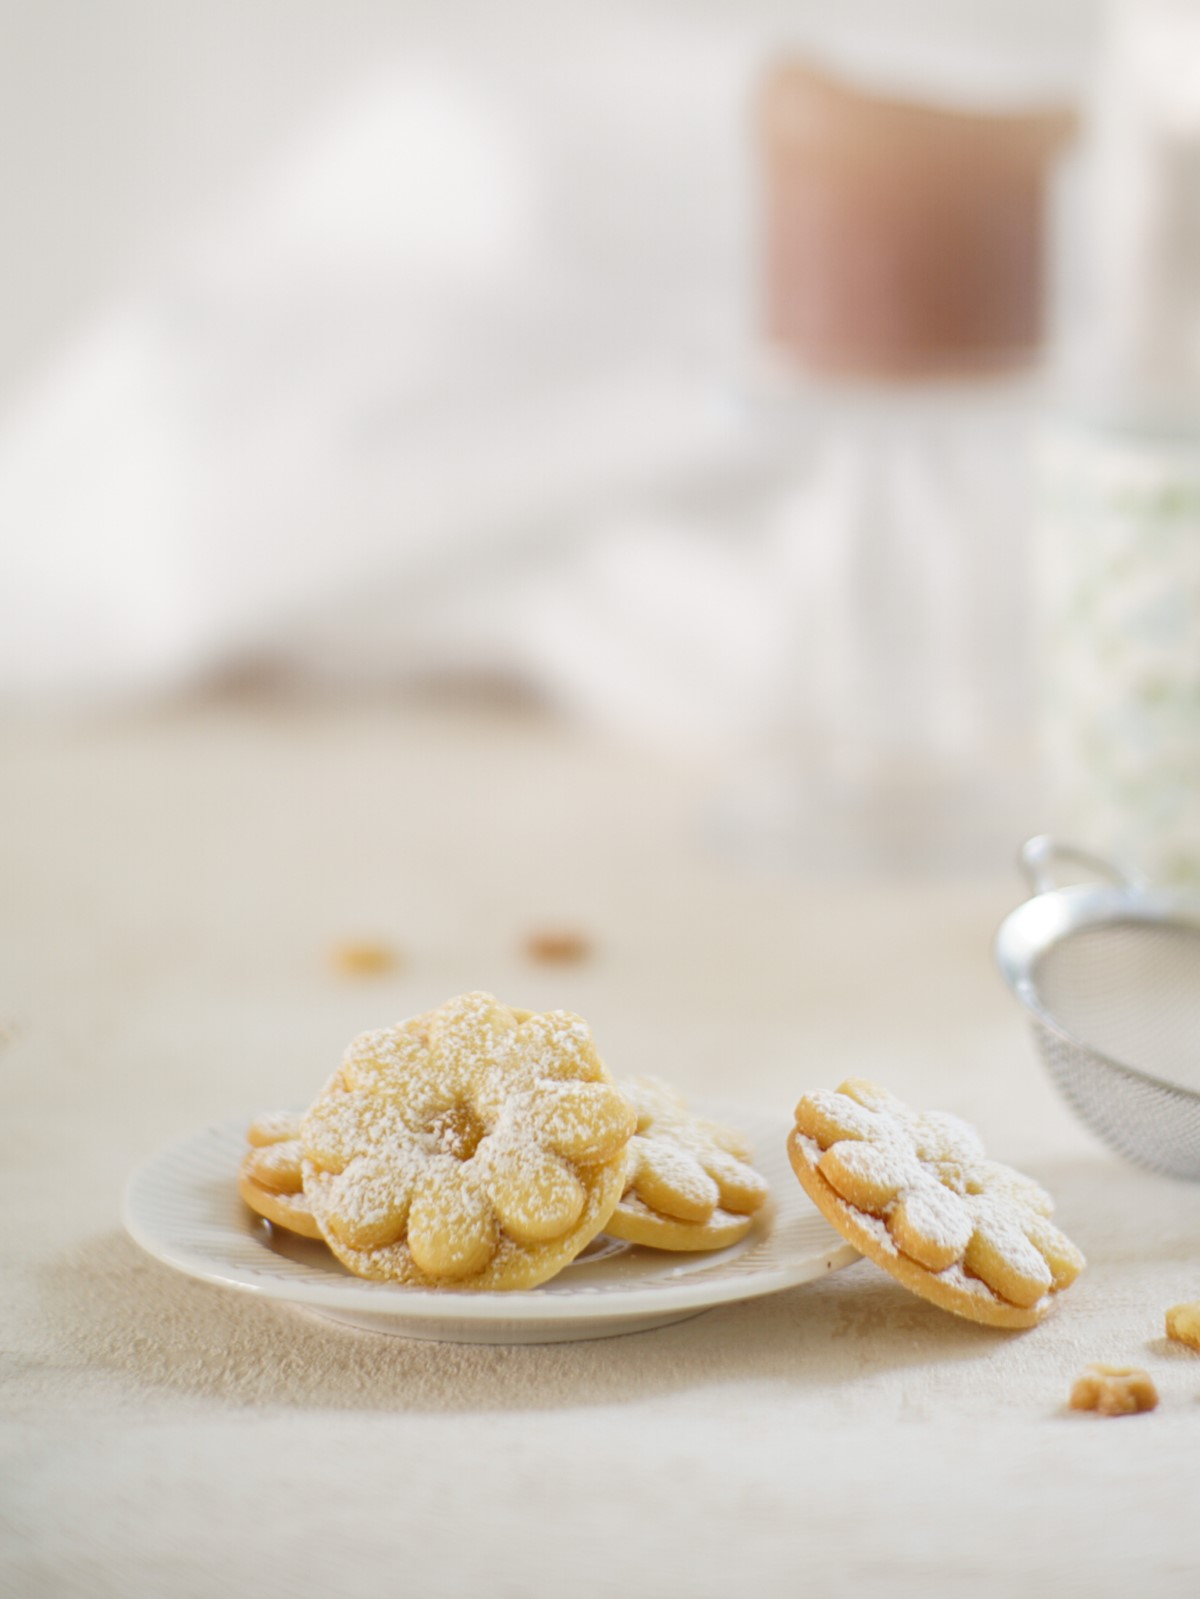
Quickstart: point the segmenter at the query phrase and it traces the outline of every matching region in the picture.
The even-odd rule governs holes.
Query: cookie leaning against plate
[[[987,1157],[975,1130],[951,1115],[936,1112],[920,1114],[874,1083],[851,1078],[837,1090],[809,1093],[799,1101],[787,1147],[794,1171],[813,1202],[847,1240],[913,1292],[958,1315],[993,1326],[1024,1328],[1038,1324],[1084,1266],[1084,1256],[1049,1219],[1054,1203],[1036,1181]]]
[[[704,1251],[724,1248],[745,1236],[768,1196],[767,1182],[750,1164],[751,1151],[737,1132],[690,1112],[682,1098],[657,1079],[623,1080],[618,1086],[637,1112],[637,1131],[630,1144],[629,1171],[625,1192],[605,1229],[611,1237],[668,1251]]]
[[[337,1258],[358,1276],[427,1287],[530,1289],[552,1277],[603,1230],[625,1187],[628,1143],[636,1124],[635,1112],[613,1084],[583,1019],[564,1011],[539,1014],[512,1010],[488,994],[472,992],[401,1025],[363,1034],[352,1042],[338,1071],[301,1120],[303,1190],[322,1235]]]

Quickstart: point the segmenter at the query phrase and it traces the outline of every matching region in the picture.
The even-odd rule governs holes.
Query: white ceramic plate
[[[719,1304],[765,1295],[818,1278],[859,1258],[813,1207],[791,1171],[785,1148],[786,1127],[760,1115],[722,1107],[709,1112],[746,1132],[756,1148],[756,1164],[770,1182],[772,1199],[767,1213],[740,1243],[713,1254],[673,1254],[630,1246],[604,1237],[550,1282],[532,1291],[495,1294],[419,1289],[362,1280],[347,1272],[321,1244],[274,1228],[255,1217],[241,1201],[235,1185],[250,1116],[201,1130],[163,1149],[140,1166],[128,1181],[124,1201],[124,1225],[138,1244],[165,1264],[204,1281],[282,1301],[357,1327],[412,1338],[475,1343],[535,1343],[604,1337],[644,1330],[690,1317]]]

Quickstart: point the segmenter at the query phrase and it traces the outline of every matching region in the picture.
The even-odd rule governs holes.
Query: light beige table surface
[[[373,707],[273,710],[213,705],[98,725],[6,724],[2,738],[2,1081],[0,1592],[11,1595],[297,1596],[922,1594],[1193,1595],[1200,1590],[1200,1359],[1161,1340],[1163,1307],[1200,1294],[1200,1190],[1137,1174],[1096,1147],[1054,1099],[989,955],[992,931],[1022,892],[1004,860],[974,878],[766,870],[708,846],[706,796],[692,774],[521,718]],[[232,1112],[304,1101],[357,1030],[414,1012],[470,986],[530,1007],[567,1006],[587,1015],[610,1065],[788,1113],[800,1090],[858,1072],[977,1121],[997,1155],[1028,1165],[1059,1197],[1059,1219],[1090,1255],[1091,1268],[1046,1325],[1022,1336],[985,1331],[922,1305],[865,1262],[824,1281],[648,1334],[604,1342],[510,1349],[424,1344],[351,1332],[180,1277],[139,1253],[119,1227],[120,1186],[132,1165],[172,1138]],[[1072,1377],[1091,1358],[1145,1363],[1163,1396],[1155,1415],[1113,1422],[1063,1413]],[[527,928],[559,920],[584,927],[596,940],[595,959],[572,969],[531,965],[520,949]],[[334,941],[374,934],[404,947],[404,970],[371,982],[335,976],[327,961]]]

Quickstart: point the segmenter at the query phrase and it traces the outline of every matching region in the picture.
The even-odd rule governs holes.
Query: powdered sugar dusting
[[[766,1200],[769,1187],[749,1162],[750,1152],[742,1136],[690,1111],[682,1098],[657,1078],[627,1080],[619,1086],[637,1112],[637,1134],[632,1143],[628,1195],[635,1195],[654,1210],[700,1222],[721,1209],[746,1216],[758,1210]]]
[[[288,1111],[262,1113],[255,1118],[247,1132],[247,1140],[254,1146],[265,1146],[294,1139],[298,1136],[301,1117],[299,1113]]]
[[[595,1235],[622,1186],[633,1113],[608,1078],[583,1020],[564,1012],[535,1016],[513,1011],[485,993],[463,995],[416,1021],[362,1035],[351,1044],[341,1069],[303,1120],[305,1189],[322,1232],[339,1257],[361,1274],[402,1281],[524,1287],[540,1280],[538,1251],[559,1240],[566,1254],[544,1274],[549,1275]],[[506,1265],[520,1281],[504,1283]]]
[[[985,1156],[980,1138],[969,1125],[946,1113],[919,1114],[876,1085],[853,1080],[838,1090],[807,1094],[797,1107],[797,1138],[807,1160],[824,1178],[844,1208],[885,1257],[908,1258],[937,1280],[962,1291],[1028,1309],[1042,1305],[1048,1293],[1070,1281],[1083,1262],[1077,1250],[1046,1219],[1053,1202],[1034,1180]]]

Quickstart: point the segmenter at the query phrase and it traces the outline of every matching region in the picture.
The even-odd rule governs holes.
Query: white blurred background
[[[143,284],[263,170],[285,159],[316,127],[375,80],[436,68],[442,82],[458,80],[519,121],[547,161],[575,167],[577,213],[596,230],[620,225],[623,238],[606,252],[611,267],[660,251],[671,266],[667,219],[616,195],[588,195],[586,181],[618,167],[626,183],[646,178],[646,158],[678,176],[672,210],[705,249],[692,266],[736,289],[747,241],[734,230],[745,221],[748,150],[739,146],[753,66],[779,46],[811,46],[831,59],[858,59],[878,80],[928,77],[936,60],[948,79],[958,66],[967,85],[997,72],[996,54],[1016,58],[1015,72],[1055,82],[1083,75],[1098,33],[1103,0],[855,0],[835,8],[810,0],[605,0],[601,5],[515,0],[501,9],[478,0],[210,0],[204,5],[157,5],[154,0],[3,0],[0,63],[0,189],[4,196],[4,294],[0,303],[0,398],[4,403],[110,299]],[[633,139],[661,104],[653,145],[632,169],[621,161],[623,131]],[[744,308],[726,303],[727,322]]]
[[[752,109],[767,65],[788,55],[834,71],[857,90],[980,114],[1083,108],[1094,85],[1105,10],[1091,0],[705,4],[610,0],[606,4],[279,0],[169,7],[146,0],[2,2],[0,141],[6,293],[0,298],[0,692],[9,703],[78,709],[134,705],[233,681],[394,688],[437,681],[503,686],[628,739],[726,764],[728,814],[747,833],[795,826],[807,805],[856,827],[885,791],[900,851],[968,816],[994,841],[1038,820],[1028,458],[1064,329],[1084,301],[1079,185],[1070,148],[1046,168],[1048,338],[1019,369],[900,381],[769,368],[763,358],[764,187]]]

